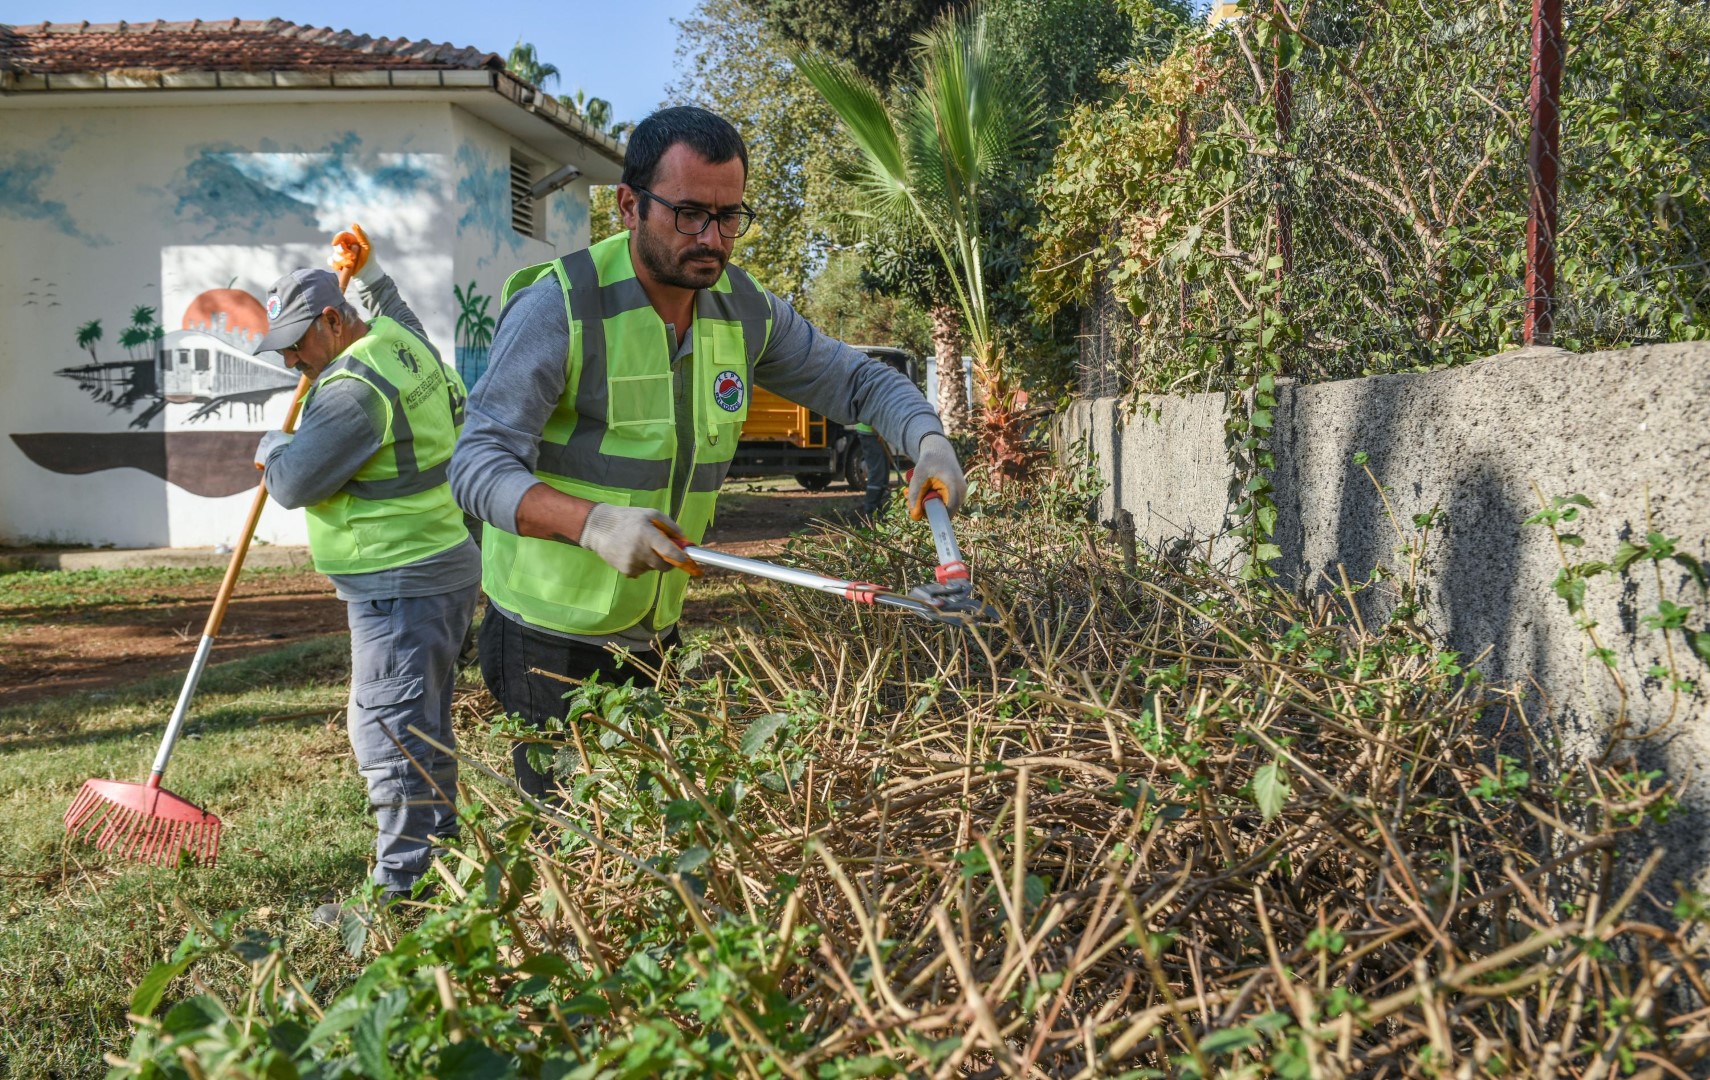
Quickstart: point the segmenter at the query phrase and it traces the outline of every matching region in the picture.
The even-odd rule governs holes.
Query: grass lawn
[[[159,869],[132,864],[66,839],[61,818],[86,778],[144,779],[185,676],[182,670],[119,690],[63,696],[0,710],[0,969],[0,1079],[104,1076],[103,1054],[128,1048],[127,1004],[136,981],[180,942],[190,924],[186,909],[206,919],[237,908],[248,912],[240,925],[282,937],[298,963],[318,980],[317,997],[355,976],[361,965],[345,955],[336,930],[311,926],[308,916],[320,902],[345,896],[366,876],[373,838],[366,800],[342,723],[348,676],[348,638],[334,634],[208,669],[164,780],[169,789],[217,813],[224,823],[218,864],[212,869]],[[211,595],[218,572],[137,570],[8,575],[13,610],[147,605],[160,587],[207,579]],[[705,627],[742,616],[736,581],[721,575],[694,583],[687,622]],[[503,744],[488,744],[479,721],[466,709],[458,715],[461,745],[500,762],[509,757]],[[197,990],[182,980],[168,992],[168,1002]],[[232,968],[227,992],[247,983],[247,973]],[[464,685],[476,688],[480,677],[470,668]]]
[[[252,909],[245,924],[281,935],[326,978],[338,979],[355,970],[332,931],[310,927],[307,917],[317,903],[360,882],[372,841],[363,792],[342,727],[327,724],[342,709],[348,667],[346,638],[330,637],[209,669],[165,779],[168,788],[219,813],[224,823],[219,864],[211,869],[160,869],[130,864],[65,839],[61,818],[85,778],[144,779],[182,679],[164,676],[121,692],[58,698],[0,712],[0,810],[9,840],[0,851],[0,1040],[0,1075],[19,1078],[96,1076],[104,1072],[103,1054],[129,1045],[125,1012],[131,986],[180,941],[189,923],[181,906],[208,917],[233,908]],[[326,715],[265,720],[313,710]]]

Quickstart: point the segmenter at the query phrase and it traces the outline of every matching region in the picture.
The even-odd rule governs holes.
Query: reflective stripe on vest
[[[770,333],[770,301],[740,269],[729,268],[716,285],[696,292],[691,356],[675,363],[670,333],[642,290],[630,260],[627,232],[557,261],[520,270],[505,284],[502,305],[518,290],[553,277],[564,293],[570,337],[565,389],[541,436],[535,476],[559,491],[598,502],[651,507],[676,518],[689,537],[698,542],[712,518],[718,489],[729,469],[752,387],[752,371]],[[662,629],[677,619],[688,576],[680,571],[625,579],[591,552],[565,543],[516,536],[488,526],[483,541],[484,585],[497,604],[531,623],[563,632],[594,635],[616,633],[646,621],[649,629]]]
[[[407,565],[460,544],[468,534],[447,482],[447,466],[461,423],[465,392],[459,375],[434,357],[419,337],[392,319],[381,317],[371,322],[369,332],[319,376],[304,407],[306,413],[322,388],[341,379],[355,379],[374,389],[384,401],[386,416],[380,447],[332,497],[307,508],[310,545],[317,571],[332,574],[365,573]]]

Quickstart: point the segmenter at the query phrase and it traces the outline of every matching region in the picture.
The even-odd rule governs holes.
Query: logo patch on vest
[[[269,320],[276,320],[282,307],[281,300],[277,294],[271,294],[268,299],[266,310]]]
[[[745,394],[744,382],[738,373],[732,370],[723,370],[716,375],[714,389],[715,399],[720,408],[727,412],[735,413],[742,407]]]

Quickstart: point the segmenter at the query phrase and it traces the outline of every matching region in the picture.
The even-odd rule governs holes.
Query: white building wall
[[[259,375],[252,399],[167,400],[155,376],[151,333],[210,328],[235,345],[252,346],[267,285],[295,266],[324,265],[333,233],[360,220],[382,260],[448,362],[468,335],[459,291],[472,280],[490,299],[488,316],[496,321],[498,288],[511,270],[587,243],[587,188],[576,184],[552,197],[545,241],[516,237],[509,228],[509,137],[460,109],[442,103],[329,103],[6,108],[0,127],[0,369],[8,390],[0,396],[0,543],[82,543],[123,546],[198,546],[233,541],[251,501],[253,447],[261,432],[281,424],[291,393],[272,392]],[[256,534],[263,543],[304,543],[303,515],[269,504]],[[144,342],[128,350],[120,343],[139,307]],[[99,321],[101,339],[79,346],[79,331]]]
[[[500,314],[502,289],[506,278],[517,269],[561,256],[588,245],[589,239],[589,201],[587,181],[577,180],[545,198],[546,205],[535,209],[541,237],[528,237],[512,228],[510,173],[513,150],[539,163],[541,177],[558,166],[506,133],[461,110],[453,110],[453,131],[456,140],[454,210],[456,220],[455,273],[457,311],[466,315],[458,324],[457,353],[459,370],[471,388],[485,370],[490,333]]]

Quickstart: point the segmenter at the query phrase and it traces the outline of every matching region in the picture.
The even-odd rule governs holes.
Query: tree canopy
[[[738,241],[733,259],[775,293],[797,303],[805,296],[807,283],[823,261],[833,239],[833,228],[826,211],[835,203],[829,191],[835,151],[835,118],[821,98],[788,62],[781,41],[743,0],[704,0],[689,17],[679,22],[679,80],[666,91],[671,104],[696,104],[729,119],[741,132],[749,151],[748,203],[758,212],[753,228]]]
[[[882,88],[888,89],[909,71],[915,36],[927,30],[941,14],[958,6],[955,0],[742,0],[743,5],[761,18],[768,27],[791,44],[845,60]]]

